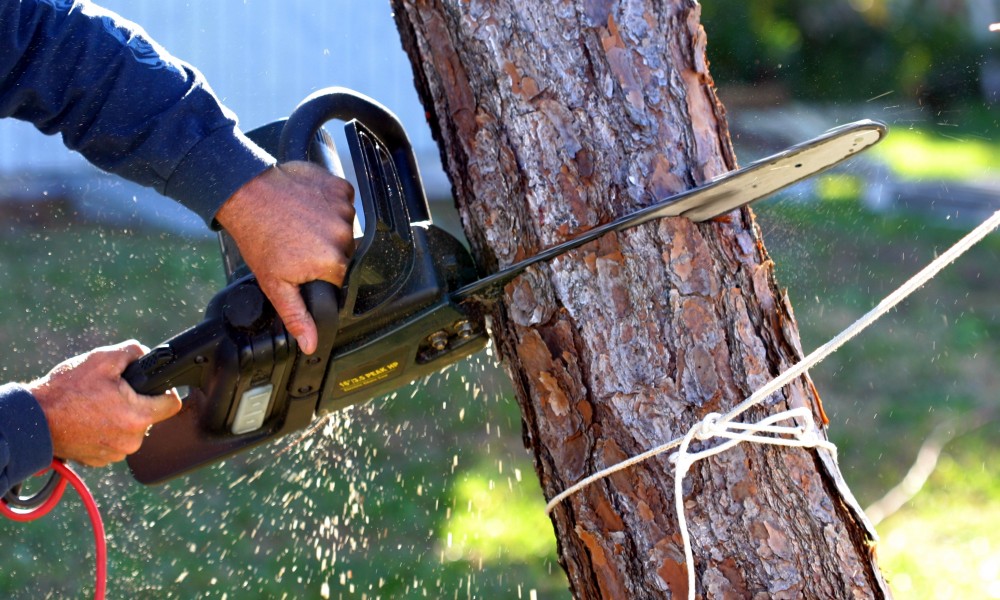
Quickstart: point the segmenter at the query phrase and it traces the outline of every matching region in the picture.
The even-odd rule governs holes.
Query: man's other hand
[[[121,376],[127,366],[149,351],[135,340],[116,345],[99,348],[65,361],[54,368],[44,377],[27,385],[41,406],[48,422],[55,456],[91,466],[102,466],[119,461],[138,450],[150,425],[171,417],[181,409],[181,399],[173,392],[157,396],[138,395]]]
[[[248,182],[229,198],[216,214],[216,219],[234,239],[243,257],[288,330],[296,339],[303,352],[310,354],[315,351],[317,340],[316,326],[299,292],[299,286],[317,280],[323,280],[338,286],[342,285],[354,249],[353,224],[355,214],[353,202],[354,191],[350,183],[311,163],[296,161],[277,165]]]

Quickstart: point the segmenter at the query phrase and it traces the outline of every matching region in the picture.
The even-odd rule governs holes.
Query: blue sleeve
[[[0,385],[0,494],[4,494],[13,486],[49,466],[53,457],[52,443],[47,422],[42,410],[32,394],[25,387],[15,384]]]
[[[234,115],[222,106],[203,78],[194,68],[172,57],[137,26],[84,0],[0,0],[0,117],[12,117],[31,122],[45,134],[60,133],[65,144],[102,169],[159,191],[195,211],[211,226],[217,209],[244,183],[274,164],[274,159],[241,134]]]

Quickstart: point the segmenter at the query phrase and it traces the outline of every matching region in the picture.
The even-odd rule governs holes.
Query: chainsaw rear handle
[[[216,344],[223,332],[216,320],[209,320],[189,329],[156,347],[139,359],[128,365],[121,376],[138,394],[149,395],[159,395],[175,387],[188,386],[198,386],[202,383],[204,359],[196,359],[208,355]]]
[[[283,336],[289,338],[282,328],[275,329],[276,313],[252,276],[246,276],[218,291],[208,304],[201,323],[172,337],[126,367],[121,377],[139,394],[156,395],[179,386],[203,387],[209,377],[225,363],[239,363],[238,352],[233,352],[230,348],[248,345],[245,340],[266,335],[270,337]]]

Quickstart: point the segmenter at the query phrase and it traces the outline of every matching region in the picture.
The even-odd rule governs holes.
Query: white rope
[[[693,462],[726,450],[744,441],[791,446],[810,447],[821,446],[835,451],[835,447],[829,442],[819,437],[813,424],[811,411],[803,407],[783,412],[764,419],[757,424],[735,423],[735,419],[805,373],[867,328],[934,277],[943,269],[1000,226],[1000,210],[990,217],[916,274],[845,330],[760,388],[724,415],[710,414],[693,426],[684,437],[668,442],[588,476],[554,497],[545,508],[548,514],[564,500],[584,488],[613,474],[667,451],[680,447],[680,451],[672,457],[677,467],[675,478],[675,497],[682,536],[684,540],[689,582],[689,597],[694,598],[694,563],[683,508],[682,479]],[[687,453],[687,447],[695,437],[702,439],[725,437],[731,440],[699,453]],[[776,422],[791,419],[797,417],[807,419],[805,426],[795,428],[772,426]],[[793,438],[774,437],[763,433],[776,435],[791,434]],[[749,433],[737,433],[732,430],[744,431]]]

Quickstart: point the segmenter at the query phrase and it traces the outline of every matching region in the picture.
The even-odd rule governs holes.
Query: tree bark
[[[392,0],[401,36],[451,180],[464,227],[476,257],[487,271],[505,266],[664,196],[680,192],[736,167],[723,107],[716,97],[706,58],[706,39],[695,0]],[[786,296],[780,291],[751,210],[743,209],[710,223],[695,224],[683,218],[669,218],[608,236],[530,271],[509,284],[493,312],[492,335],[514,384],[523,417],[524,435],[547,499],[596,471],[680,436],[709,412],[725,412],[802,356],[796,323]],[[889,594],[873,556],[873,538],[831,459],[821,451],[744,444],[693,467],[684,482],[685,509],[693,542],[698,594],[715,598],[885,597]],[[663,455],[590,486],[558,506],[552,515],[562,562],[575,598],[687,597],[686,566],[673,501],[673,468]],[[750,422],[783,408],[807,406],[823,421],[819,397],[808,378],[802,378],[745,418]]]

